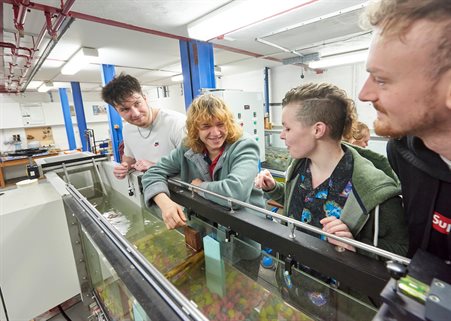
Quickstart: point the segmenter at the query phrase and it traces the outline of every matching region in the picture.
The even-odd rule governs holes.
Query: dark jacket
[[[441,159],[439,155],[428,149],[419,137],[404,137],[403,138],[389,141],[387,148],[389,162],[398,175],[401,182],[404,207],[409,233],[409,247],[408,256],[411,257],[419,247],[432,253],[437,254],[435,249],[430,247],[430,240],[432,225],[432,216],[434,212],[441,183],[451,183],[451,171],[445,162]],[[451,234],[448,234],[447,240],[448,254],[448,259],[451,255]],[[451,213],[451,207],[447,212]]]

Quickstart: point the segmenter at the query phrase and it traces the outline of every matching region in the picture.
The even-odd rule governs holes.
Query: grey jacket
[[[204,158],[203,154],[194,152],[183,145],[175,149],[167,156],[162,158],[156,165],[152,167],[143,175],[142,182],[144,190],[144,200],[149,207],[152,203],[152,198],[162,192],[170,195],[167,185],[167,178],[179,175],[182,181],[190,183],[193,179],[198,178],[204,181],[200,187],[209,191],[255,205],[264,208],[265,205],[262,191],[254,188],[254,179],[258,173],[259,149],[257,142],[252,138],[246,135],[231,145],[227,145],[216,166],[213,174],[214,180],[211,179],[209,172],[209,167]],[[205,198],[224,206],[228,206],[227,202],[221,199],[208,194],[201,195]]]
[[[352,177],[353,188],[346,202],[341,215],[341,219],[349,228],[355,239],[378,247],[400,255],[406,255],[408,243],[407,230],[400,197],[400,189],[399,182],[389,166],[386,158],[376,153],[356,147],[346,145],[351,151],[354,162]],[[275,188],[267,193],[269,197],[280,203],[285,205],[285,214],[290,212],[289,206],[293,190],[298,180],[297,170],[307,159],[292,160],[287,170],[286,183],[278,182]],[[376,220],[379,225],[377,232],[375,228]]]

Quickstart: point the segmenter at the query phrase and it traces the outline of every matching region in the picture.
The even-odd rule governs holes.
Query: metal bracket
[[[445,282],[438,279],[434,278],[431,284],[429,294],[426,300],[425,307],[425,319],[433,321],[437,320],[446,320],[450,318],[451,312],[451,307],[449,303],[451,302],[451,285]]]
[[[290,231],[289,238],[294,239],[296,238],[295,232],[295,228],[296,228],[294,224],[290,222],[289,221],[288,226],[290,229]]]
[[[228,226],[225,230],[225,242],[230,242],[231,238],[232,235],[236,235],[238,234],[229,227]]]
[[[284,268],[286,272],[290,275],[292,274],[292,266],[293,266],[297,263],[291,255],[289,255],[285,258],[284,263],[285,261],[285,266]]]

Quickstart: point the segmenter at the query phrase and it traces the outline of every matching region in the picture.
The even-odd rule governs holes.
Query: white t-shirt
[[[139,128],[139,132],[137,126],[125,123],[123,128],[124,150],[124,156],[132,157],[136,160],[146,160],[157,163],[162,156],[166,156],[174,149],[180,145],[186,134],[185,128],[186,120],[186,116],[178,112],[160,109],[155,119],[149,128]]]

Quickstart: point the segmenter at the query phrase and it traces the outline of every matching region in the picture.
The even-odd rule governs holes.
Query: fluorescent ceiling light
[[[171,77],[171,81],[176,82],[182,82],[183,80],[183,75],[181,74],[179,75],[173,76]]]
[[[309,63],[309,67],[313,69],[321,69],[330,67],[343,65],[350,64],[358,62],[362,62],[366,60],[368,55],[368,50],[353,53],[338,55],[331,56],[322,58],[317,61],[313,61]]]
[[[311,0],[285,0],[281,1],[265,0],[236,0],[189,24],[187,28],[189,37],[200,40],[205,41],[227,34],[279,15],[298,8]]]
[[[60,60],[56,60],[50,59],[48,58],[43,62],[42,67],[51,68],[57,68],[61,67],[64,63],[65,62]]]
[[[42,83],[42,85],[38,87],[38,92],[46,92],[51,89],[53,88],[53,83],[49,81],[50,82],[46,82]]]
[[[54,89],[55,88],[71,88],[71,86],[69,82],[53,82]]]
[[[74,75],[90,63],[96,62],[98,57],[98,53],[97,49],[91,48],[82,47],[75,53],[63,67],[61,70],[61,74],[66,75]]]

